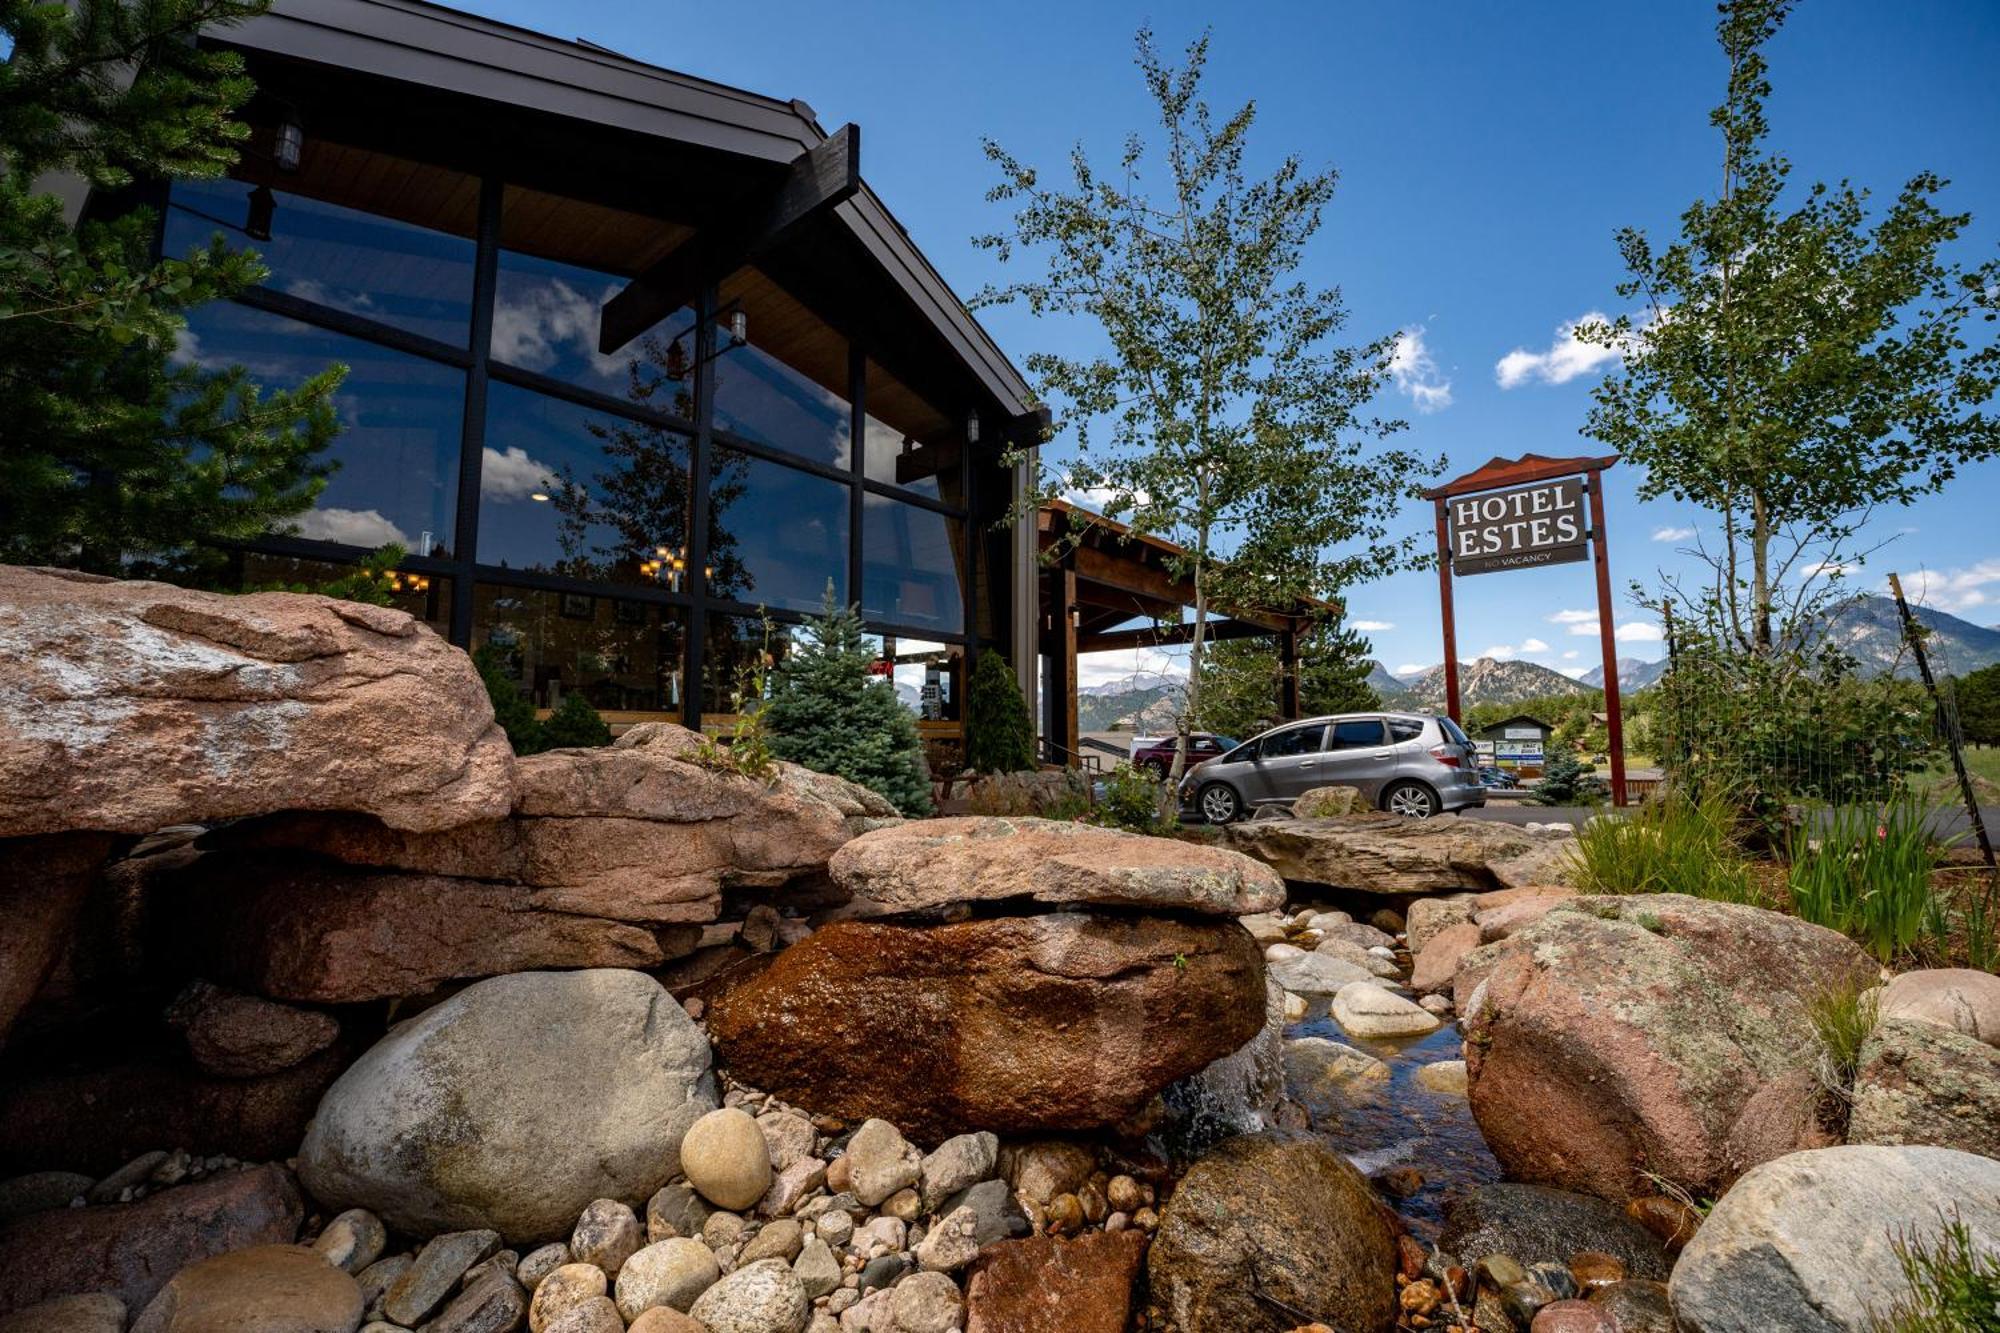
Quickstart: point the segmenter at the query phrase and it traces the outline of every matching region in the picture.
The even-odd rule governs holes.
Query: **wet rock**
[[[1401,977],[1401,971],[1390,956],[1383,956],[1388,950],[1377,953],[1369,947],[1341,938],[1327,938],[1314,945],[1313,953],[1361,968],[1371,976],[1386,980],[1395,980]]]
[[[1617,1324],[1609,1312],[1587,1301],[1573,1298],[1558,1300],[1541,1308],[1534,1316],[1532,1326],[1533,1333],[1620,1333]]]
[[[1909,1290],[1893,1245],[1899,1237],[1934,1238],[1941,1226],[1940,1209],[1955,1210],[1978,1251],[2000,1249],[2000,1161],[1944,1148],[1856,1145],[1794,1153],[1751,1169],[1720,1199],[1673,1269],[1668,1288],[1674,1313],[1687,1333],[1733,1333],[1795,1326],[1806,1307],[1815,1311],[1815,1327],[1862,1328]]]
[[[1623,1280],[1627,1275],[1627,1265],[1617,1257],[1601,1251],[1585,1250],[1572,1255],[1569,1262],[1569,1270],[1579,1289],[1587,1293]]]
[[[688,1313],[712,1333],[801,1333],[811,1310],[802,1286],[789,1264],[779,1259],[768,1259],[743,1267],[723,1277],[696,1300]]]
[[[1337,1116],[1343,1108],[1361,1100],[1375,1098],[1387,1089],[1391,1074],[1387,1064],[1373,1056],[1345,1044],[1317,1037],[1287,1039],[1284,1044],[1284,1066],[1288,1091],[1317,1116]]]
[[[685,1313],[699,1296],[717,1281],[721,1274],[714,1253],[699,1240],[677,1237],[653,1243],[633,1255],[619,1272],[616,1287],[616,1303],[621,1314],[628,1320],[636,1320],[644,1310],[665,1306]]]
[[[1355,982],[1341,988],[1331,1002],[1331,1014],[1348,1035],[1361,1038],[1389,1039],[1422,1036],[1436,1031],[1441,1024],[1438,1018],[1410,1001],[1371,983]]]
[[[644,1198],[678,1170],[680,1142],[694,1118],[713,1103],[707,1043],[683,1009],[649,977],[626,971],[518,974],[479,982],[393,1030],[330,1088],[300,1150],[301,1175],[314,1196],[327,1206],[366,1206],[396,1230],[417,1234],[490,1226],[509,1241],[530,1243],[563,1237],[594,1198]]]
[[[1878,1018],[1919,1021],[1954,1030],[1992,1045],[2000,1045],[2000,976],[1972,969],[1919,969],[1893,977],[1879,994]]]
[[[1224,849],[1056,820],[966,816],[913,822],[865,834],[842,847],[828,864],[831,877],[856,898],[887,912],[922,911],[975,902],[1023,899],[1048,906],[1100,906],[1195,912],[1235,917],[1279,908],[1285,900],[1285,885],[1271,870],[1252,859]]]
[[[1633,1277],[1664,1279],[1673,1266],[1659,1240],[1615,1205],[1597,1198],[1519,1183],[1497,1182],[1473,1186],[1448,1208],[1438,1243],[1443,1250],[1465,1256],[1505,1253],[1528,1265],[1548,1262],[1563,1264],[1580,1251],[1595,1250],[1616,1258]],[[1524,1272],[1519,1280],[1534,1276]]]
[[[1615,1333],[1676,1333],[1676,1327],[1669,1300],[1667,1283],[1629,1279],[1595,1290],[1588,1299],[1612,1317]]]
[[[1654,1195],[1630,1200],[1626,1206],[1626,1215],[1646,1228],[1670,1253],[1677,1253],[1698,1230],[1702,1220],[1700,1213],[1689,1205],[1673,1198]]]
[[[1442,1095],[1465,1096],[1467,1091],[1466,1063],[1462,1060],[1448,1060],[1429,1063],[1418,1067],[1413,1076],[1414,1081],[1426,1090]]]
[[[1883,1020],[1862,1047],[1853,1089],[1847,1141],[1860,1144],[1927,1144],[2000,1158],[2000,1049],[1977,1036],[1927,1021],[1898,1018]]]
[[[135,1320],[132,1333],[319,1333],[354,1333],[364,1313],[356,1281],[310,1250],[287,1245],[267,1245],[238,1250],[204,1259],[175,1273]]]
[[[1418,821],[1376,812],[1334,818],[1260,821],[1231,825],[1223,830],[1225,845],[1267,862],[1288,881],[1387,894],[1420,894],[1467,889],[1482,890],[1506,886],[1494,864],[1506,865],[1510,879],[1518,882],[1523,874],[1547,874],[1539,883],[1561,883],[1551,858],[1571,842],[1555,834],[1532,833],[1513,825],[1448,815]]]
[[[1128,1120],[1168,1084],[1240,1048],[1262,1027],[1265,991],[1254,943],[1233,921],[1206,923],[1077,912],[1026,918],[1004,917],[925,927],[864,922],[836,922],[777,956],[768,969],[717,999],[709,1026],[733,1074],[790,1102],[853,1120],[878,1117],[925,1141],[980,1129],[1008,1133],[1095,1128]]]
[[[1378,1329],[1393,1323],[1395,1249],[1393,1235],[1365,1179],[1345,1161],[1312,1140],[1284,1140],[1259,1135],[1227,1140],[1191,1167],[1168,1202],[1147,1261],[1153,1300],[1165,1316],[1185,1328],[1287,1329],[1306,1317],[1344,1328]],[[1279,1308],[1298,1316],[1280,1323]]]

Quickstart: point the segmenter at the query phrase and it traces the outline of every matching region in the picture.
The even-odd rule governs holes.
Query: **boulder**
[[[1896,1251],[1898,1241],[1936,1240],[1945,1218],[1955,1213],[1979,1253],[2000,1250],[2000,1161],[1938,1147],[1851,1145],[1795,1153],[1756,1166],[1722,1196],[1676,1262],[1668,1287],[1674,1314],[1686,1333],[1759,1333],[1772,1329],[1867,1330],[1910,1290]]]
[[[0,918],[7,926],[0,934],[0,1041],[4,1041],[16,1018],[43,985],[61,955],[100,866],[113,845],[110,836],[90,833],[64,833],[44,836],[0,839]],[[6,723],[0,721],[0,747],[5,747]],[[0,677],[8,668],[0,661]]]
[[[930,926],[854,921],[832,924],[776,956],[768,968],[720,996],[709,1011],[709,1028],[734,1076],[804,1109],[852,1120],[880,1117],[925,1143],[981,1129],[1002,1133],[1099,1128],[1128,1118],[1168,1084],[1242,1047],[1264,1026],[1266,990],[1255,943],[1233,920],[1205,923],[1159,917],[1068,912],[1027,918],[1001,917]]]
[[[1660,1240],[1616,1205],[1599,1198],[1532,1185],[1506,1182],[1476,1183],[1448,1206],[1436,1246],[1470,1264],[1489,1254],[1504,1254],[1524,1265],[1549,1262],[1567,1265],[1577,1253],[1593,1250],[1609,1254],[1621,1262],[1630,1277],[1664,1281],[1674,1262]]]
[[[130,1310],[141,1310],[176,1272],[205,1258],[254,1246],[288,1244],[295,1239],[305,1211],[297,1187],[282,1166],[266,1165],[186,1184],[129,1204],[110,1204],[34,1214],[0,1227],[0,1313],[65,1295],[108,1291],[123,1300]]]
[[[1925,1144],[2000,1158],[2000,1050],[1980,1038],[1924,1020],[1891,1018],[1881,1022],[1862,1048],[1853,1088],[1847,1142],[1861,1144]]]
[[[1366,1039],[1401,1039],[1427,1035],[1441,1027],[1441,1019],[1419,1006],[1371,981],[1350,983],[1335,993],[1330,1006],[1331,1014],[1348,1036]]]
[[[1474,952],[1461,961],[1455,990],[1475,967],[1486,975],[1479,995],[1460,1004],[1466,1035],[1470,1102],[1483,1134],[1509,1178],[1625,1201],[1650,1171],[1698,1197],[1717,1197],[1733,1175],[1728,1145],[1732,1128],[1760,1086],[1806,1064],[1814,1039],[1805,1004],[1829,986],[1868,983],[1875,967],[1853,943],[1831,931],[1763,909],[1675,895],[1573,898],[1505,940]]]
[[[1422,898],[1411,903],[1406,916],[1406,934],[1408,947],[1413,954],[1420,954],[1427,943],[1445,929],[1470,922],[1475,909],[1472,895],[1463,893]]]
[[[1481,927],[1468,921],[1443,928],[1431,934],[1414,958],[1410,987],[1422,994],[1449,990],[1461,959],[1481,944]]]
[[[353,1333],[363,1317],[363,1301],[356,1280],[311,1250],[287,1245],[263,1245],[222,1254],[192,1264],[176,1273],[137,1317],[132,1333]]]
[[[1419,894],[1509,887],[1492,868],[1496,862],[1519,866],[1523,857],[1546,858],[1569,845],[1570,839],[1502,823],[1447,815],[1419,821],[1377,812],[1318,819],[1260,820],[1226,826],[1224,844],[1273,866],[1288,881],[1385,894]]]
[[[1920,1020],[1955,1030],[1992,1045],[2000,1046],[2000,976],[1970,968],[1920,969],[1896,976],[1883,988],[1878,1001],[1879,1018]]]
[[[1228,1140],[1191,1166],[1165,1207],[1147,1262],[1152,1299],[1160,1315],[1181,1329],[1276,1333],[1316,1320],[1338,1329],[1369,1333],[1390,1329],[1396,1319],[1396,1248],[1391,1226],[1365,1178],[1350,1164],[1316,1141],[1255,1135]]]
[[[1055,906],[1127,907],[1236,917],[1280,908],[1285,900],[1285,886],[1269,868],[1237,853],[1210,846],[1057,820],[969,816],[920,821],[881,829],[854,839],[834,854],[828,868],[836,884],[882,913],[926,911],[977,902],[1020,900]]]
[[[206,1073],[223,1077],[242,1078],[263,1076],[292,1068],[332,1044],[340,1036],[339,1022],[329,1015],[277,1003],[254,996],[233,994],[199,981],[181,995],[167,1013],[168,1022],[182,1031],[195,1065]]]
[[[54,1298],[10,1315],[0,1316],[0,1333],[125,1333],[128,1312],[124,1302],[110,1292]]]
[[[1538,894],[1519,898],[1512,901],[1475,912],[1473,920],[1479,930],[1479,943],[1492,943],[1505,938],[1538,921],[1551,910],[1575,895]]]
[[[1133,1287],[1145,1252],[1144,1236],[1135,1230],[1090,1233],[1071,1240],[1046,1235],[996,1244],[984,1250],[969,1272],[965,1292],[965,1333],[1124,1333],[1131,1324]]]
[[[420,1235],[485,1226],[520,1244],[567,1237],[580,1212],[595,1199],[644,1200],[679,1171],[679,1146],[690,1124],[715,1104],[708,1044],[681,1006],[650,978],[630,971],[595,970],[569,973],[523,973],[481,981],[390,1031],[329,1089],[299,1151],[301,1176],[316,1200],[329,1207],[366,1206],[396,1231]]]
[[[1334,785],[1309,789],[1292,802],[1291,815],[1298,819],[1313,819],[1348,815],[1373,809],[1359,789],[1351,786]]]
[[[272,593],[232,596],[55,570],[0,566],[0,765],[0,827],[18,836],[76,829],[145,834],[168,825],[298,809],[359,810],[401,829],[439,829],[504,816],[514,800],[513,755],[470,659],[405,612],[311,595]]]

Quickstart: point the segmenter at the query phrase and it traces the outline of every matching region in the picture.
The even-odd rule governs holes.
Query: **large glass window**
[[[653,579],[678,590],[688,538],[690,455],[687,439],[677,431],[582,407],[496,381],[490,386],[485,441],[481,460],[479,562],[578,578]]]
[[[339,580],[352,578],[356,571],[353,564],[251,551],[243,552],[238,591],[275,590],[315,592]],[[400,568],[389,576],[389,604],[423,621],[440,636],[448,638],[452,578]]]
[[[759,271],[745,268],[723,283],[715,337],[718,354],[711,364],[715,427],[740,437],[839,469],[849,466],[852,425],[847,341]],[[732,339],[732,319],[741,313],[748,342],[738,346]]]
[[[738,715],[740,704],[757,697],[760,684],[768,690],[769,672],[788,653],[793,627],[752,617],[710,614],[705,622],[701,707],[703,725],[725,725]]]
[[[473,282],[474,244],[471,239],[287,192],[274,191],[269,240],[245,242],[242,232],[249,215],[252,184],[238,180],[176,181],[167,211],[164,252],[175,257],[204,247],[221,230],[233,246],[249,245],[260,252],[270,272],[265,285],[290,295],[462,347],[467,344]]]
[[[487,648],[537,708],[557,709],[566,693],[581,693],[600,712],[676,712],[681,708],[684,679],[685,613],[682,608],[604,595],[550,591],[482,584],[475,589],[473,648]]]
[[[871,481],[894,486],[960,507],[964,504],[962,469],[964,426],[871,361],[867,364],[864,429],[865,471]]]
[[[889,636],[880,639],[879,669],[891,679],[900,702],[922,722],[955,721],[961,719],[964,648],[958,645]]]
[[[193,310],[175,356],[215,370],[241,365],[251,382],[266,389],[291,388],[338,362],[350,370],[334,400],[342,428],[328,454],[337,467],[312,509],[291,522],[298,535],[369,549],[394,541],[412,552],[442,557],[450,554],[463,409],[464,376],[454,369],[239,304],[216,301]]]
[[[490,355],[497,361],[626,399],[639,407],[693,421],[694,314],[682,310],[612,354],[598,352],[602,306],[627,285],[623,277],[502,249],[499,255]]]
[[[955,634],[963,632],[962,565],[966,544],[963,520],[872,493],[864,497],[863,532],[863,613],[868,618]]]
[[[815,612],[823,606],[830,582],[836,601],[846,602],[850,486],[717,445],[711,466],[708,583],[710,595],[775,608]]]

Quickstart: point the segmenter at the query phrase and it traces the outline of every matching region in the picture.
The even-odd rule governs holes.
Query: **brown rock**
[[[1508,938],[1463,959],[1457,984],[1476,963],[1489,967],[1482,1004],[1464,1006],[1470,1107],[1507,1177],[1624,1201],[1654,1172],[1695,1196],[1718,1197],[1732,1178],[1729,1134],[1758,1088],[1799,1066],[1813,1039],[1806,999],[1845,979],[1865,985],[1876,969],[1854,944],[1831,931],[1764,909],[1666,894],[1575,898]]]
[[[143,581],[120,581],[63,571],[0,567],[0,689],[19,702],[0,715],[0,827],[18,836],[78,829],[146,833],[173,823],[214,820],[284,809],[363,810],[401,828],[434,829],[503,816],[513,801],[513,756],[470,659],[406,613],[311,595],[280,593],[225,596]]]
[[[360,1290],[354,1279],[309,1249],[279,1244],[247,1248],[201,1260],[177,1272],[134,1322],[133,1333],[354,1333],[364,1313]]]
[[[1226,845],[1272,865],[1287,880],[1384,894],[1429,893],[1510,887],[1494,870],[1495,864],[1519,865],[1518,858],[1545,853],[1559,842],[1566,847],[1572,840],[1557,835],[1532,833],[1513,825],[1448,815],[1420,821],[1373,812],[1332,818],[1259,820],[1232,825],[1223,830]]]
[[[836,923],[778,955],[767,971],[718,998],[710,1012],[710,1033],[736,1077],[811,1111],[859,1119],[879,1116],[926,1143],[975,1129],[1008,1133],[1095,1128],[1130,1118],[1166,1085],[1244,1046],[1264,1025],[1266,998],[1261,959],[1251,938],[1235,921],[1201,924],[1163,918],[1066,913],[1030,918],[994,918],[927,927],[859,922]]]
[[[1841,1142],[1840,1136],[1824,1125],[1818,1112],[1824,1094],[1816,1071],[1799,1067],[1781,1072],[1763,1083],[1748,1097],[1730,1130],[1724,1151],[1731,1179],[1765,1161],[1797,1151],[1828,1146]]]
[[[1143,1234],[1130,1230],[1116,1233],[1095,1232],[1071,1241],[1048,1236],[1000,1242],[984,1249],[968,1273],[966,1288],[966,1333],[1125,1333],[1132,1316],[1132,1289],[1146,1248]]]
[[[143,1308],[175,1273],[199,1260],[252,1246],[287,1245],[295,1239],[305,1211],[290,1174],[277,1165],[265,1165],[184,1185],[131,1204],[115,1204],[37,1214],[0,1227],[0,1311],[10,1311],[61,1295],[108,1291],[120,1297],[132,1311]],[[310,1250],[299,1250],[314,1263],[337,1273]]]
[[[1447,927],[1432,936],[1415,958],[1410,983],[1411,988],[1421,994],[1445,990],[1451,986],[1459,961],[1481,943],[1481,928],[1471,922]]]
[[[1219,848],[1057,820],[968,816],[912,822],[862,835],[838,850],[828,866],[832,878],[857,898],[888,912],[920,911],[968,903],[1023,899],[1049,905],[1118,906],[1236,916],[1275,910],[1285,904],[1285,885],[1268,867],[1238,853]]]
[[[1490,943],[1504,939],[1540,919],[1552,909],[1566,900],[1569,895],[1546,895],[1537,894],[1524,897],[1504,905],[1481,910],[1475,914],[1474,921],[1479,929],[1480,943]]]
[[[45,982],[61,954],[99,866],[112,847],[111,837],[93,834],[58,834],[50,836],[0,839],[0,920],[6,923],[0,934],[0,1042],[4,1040],[16,1017]],[[6,724],[0,721],[0,748],[5,746]]]
[[[1701,1223],[1701,1215],[1695,1208],[1670,1197],[1653,1195],[1630,1200],[1626,1206],[1626,1214],[1650,1231],[1670,1252],[1677,1253],[1694,1235]]]
[[[1675,1333],[1678,1327],[1671,1310],[1666,1282],[1628,1279],[1594,1291],[1589,1298],[1592,1304],[1601,1308],[1611,1317],[1616,1333]]]
[[[1406,919],[1407,944],[1413,954],[1420,954],[1426,944],[1445,928],[1470,922],[1474,910],[1472,894],[1459,893],[1443,896],[1420,898],[1410,904]]]
[[[55,1298],[10,1315],[0,1316],[0,1333],[125,1333],[128,1312],[123,1301],[109,1292]]]
[[[1884,1020],[1895,1018],[1922,1021],[1956,1030],[1991,1045],[2000,1046],[2000,976],[1973,969],[1919,969],[1893,977],[1883,989],[1879,1002],[1879,1017]]]
[[[1627,1272],[1626,1264],[1616,1256],[1601,1251],[1587,1250],[1571,1256],[1569,1263],[1570,1272],[1578,1284],[1586,1293],[1625,1279]]]
[[[1563,1299],[1545,1305],[1535,1314],[1532,1325],[1533,1333],[1620,1333],[1608,1311],[1583,1299]]]
[[[207,1073],[225,1077],[255,1077],[289,1069],[332,1044],[339,1037],[340,1025],[331,1015],[295,1008],[256,997],[228,993],[207,983],[197,982],[179,997],[167,1015],[169,1022],[182,1030],[195,1064]]]

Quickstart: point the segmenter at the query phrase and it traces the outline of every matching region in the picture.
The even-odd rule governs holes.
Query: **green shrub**
[[[1174,822],[1161,814],[1162,784],[1152,773],[1121,762],[1103,780],[1101,792],[1085,819],[1090,823],[1142,833],[1159,834],[1172,831]]]
[[[1016,675],[1001,653],[989,648],[978,653],[968,692],[965,767],[972,773],[1006,773],[1036,768],[1034,734]]]
[[[1532,792],[1531,799],[1538,804],[1546,806],[1573,806],[1601,804],[1609,795],[1609,786],[1567,746],[1559,746],[1548,757],[1542,776]]]
[[[1735,806],[1718,794],[1696,801],[1670,795],[1625,818],[1601,817],[1590,820],[1577,834],[1574,879],[1585,891],[1604,893],[1675,893],[1729,902],[1756,902],[1747,862],[1735,836]]]
[[[1931,875],[1938,862],[1928,826],[1931,811],[1914,797],[1902,796],[1879,806],[1847,805],[1826,809],[1819,820],[1809,819],[1791,835],[1789,886],[1795,912],[1804,920],[1849,934],[1885,964],[1909,952],[1941,909],[1933,899]]]
[[[544,742],[547,748],[583,748],[610,745],[612,738],[611,731],[596,710],[581,693],[571,692],[565,695],[560,705],[542,724]]]
[[[516,683],[507,654],[497,646],[489,644],[475,649],[472,658],[492,703],[496,721],[500,724],[516,754],[524,756],[541,752],[549,747],[542,723],[538,720],[532,703],[522,695]]]
[[[1941,1233],[1929,1238],[1905,1232],[1892,1241],[1909,1291],[1882,1314],[1870,1317],[1876,1333],[1996,1333],[2000,1328],[2000,1253],[1978,1250],[1969,1229],[1955,1212],[1948,1219],[1940,1211]]]

